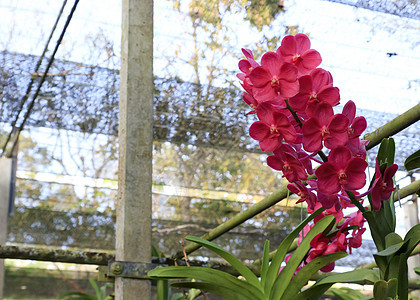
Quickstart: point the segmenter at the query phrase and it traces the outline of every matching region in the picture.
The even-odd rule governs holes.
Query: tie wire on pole
[[[28,98],[34,82],[32,77],[28,87],[25,96],[22,98],[17,116],[16,117],[12,124],[12,128],[4,145],[0,156],[3,156],[5,154],[7,145],[14,133],[13,144],[11,150],[7,153],[13,153],[18,141],[19,136],[34,106],[37,97],[41,89],[42,85],[46,78],[49,70],[54,60],[54,58],[63,39],[65,33],[69,25],[78,4],[80,0],[75,0],[75,1],[60,35],[57,41],[53,52],[49,60],[45,70],[39,82],[36,90],[34,94],[26,112],[23,120],[20,126],[16,127],[17,121],[25,103]],[[59,14],[51,32],[41,57],[40,58],[37,63],[36,72],[38,71],[41,64],[43,58],[48,48],[48,45],[57,26],[57,24],[61,16],[67,1],[68,0],[64,0],[63,4],[60,10]]]

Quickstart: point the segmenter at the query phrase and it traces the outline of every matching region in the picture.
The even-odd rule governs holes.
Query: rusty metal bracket
[[[98,266],[97,270],[98,270],[97,278],[98,282],[114,282],[114,278],[108,276],[108,266]]]
[[[168,265],[157,264],[153,263],[134,262],[118,261],[109,261],[108,266],[107,273],[105,277],[121,277],[139,279],[151,279],[146,275],[149,271],[158,267],[163,267]]]

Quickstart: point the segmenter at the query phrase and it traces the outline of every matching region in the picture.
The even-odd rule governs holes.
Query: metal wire
[[[28,107],[27,111],[21,124],[17,130],[16,136],[14,140],[13,145],[10,151],[12,154],[18,142],[18,138],[25,125],[26,122],[34,106],[36,99],[47,76],[47,74],[54,60],[55,56],[62,41],[66,31],[69,25],[79,2],[79,0],[75,0],[72,8],[68,16],[65,24],[59,38],[58,39],[56,45],[41,79],[38,84],[37,90],[36,90]],[[3,149],[4,151],[7,145]],[[13,132],[11,130],[11,135]],[[4,152],[3,150],[2,156]]]

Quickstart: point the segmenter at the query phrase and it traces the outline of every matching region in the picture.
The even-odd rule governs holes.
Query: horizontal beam
[[[110,251],[108,252],[100,252],[77,250],[66,250],[47,247],[28,247],[0,245],[0,258],[17,259],[24,259],[42,261],[46,261],[81,264],[104,265],[108,265],[108,261],[115,260],[115,253]]]

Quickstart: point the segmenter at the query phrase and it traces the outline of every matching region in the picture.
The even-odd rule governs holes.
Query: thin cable
[[[2,153],[1,153],[0,157],[3,156],[3,155],[13,133],[16,129],[16,124],[23,109],[24,105],[29,97],[30,92],[31,92],[34,81],[34,77],[31,77],[31,79],[28,85],[25,95],[21,99],[19,108],[15,119],[12,123],[12,128],[8,136],[2,149]],[[37,73],[39,69],[43,59],[48,49],[48,47],[54,33],[60,19],[64,10],[67,0],[64,0],[61,8],[46,43],[42,53],[37,62],[34,73]]]
[[[60,36],[58,40],[57,41],[56,45],[51,57],[50,58],[47,66],[40,81],[39,81],[37,89],[34,95],[33,96],[23,120],[21,125],[18,129],[11,151],[11,153],[12,153],[17,144],[18,139],[20,134],[23,129],[26,122],[34,106],[35,102],[36,99],[41,89],[42,85],[45,80],[47,76],[47,74],[54,60],[54,58],[62,41],[66,31],[69,25],[77,6],[79,2],[79,0],[75,0],[73,6],[64,26]]]

